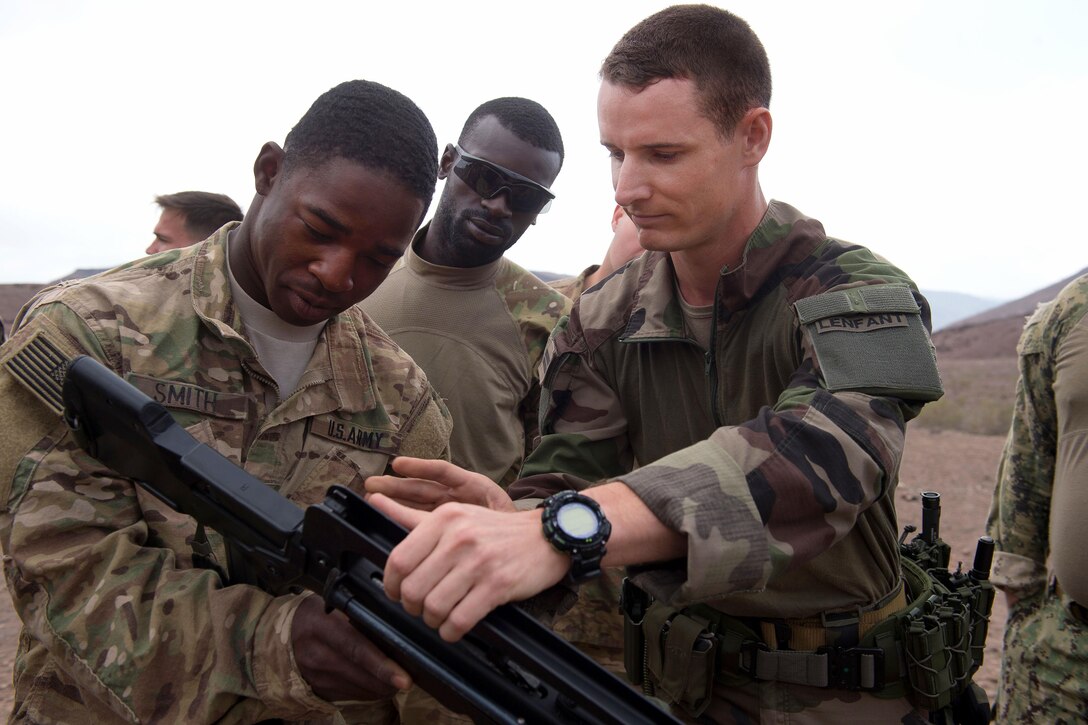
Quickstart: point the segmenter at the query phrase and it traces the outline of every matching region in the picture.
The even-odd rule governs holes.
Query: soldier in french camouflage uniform
[[[1088,528],[1084,525],[1088,517],[1088,276],[1081,276],[1068,285],[1054,300],[1040,307],[1027,323],[1018,346],[1020,376],[1011,428],[1006,442],[987,527],[997,546],[991,580],[1005,591],[1009,605],[996,713],[1000,723],[1078,723],[1088,721]]]
[[[710,6],[674,6],[646,19],[623,37],[603,64],[598,113],[602,143],[611,155],[616,199],[635,223],[646,254],[580,297],[568,321],[557,328],[546,351],[541,441],[510,491],[515,497],[541,497],[563,488],[579,488],[602,511],[592,537],[612,526],[602,565],[628,565],[634,584],[629,601],[642,602],[629,638],[629,672],[655,695],[702,722],[924,722],[927,716],[905,699],[892,615],[905,607],[894,504],[906,422],[942,393],[929,335],[929,307],[907,275],[867,249],[828,237],[820,223],[779,201],[766,202],[756,173],[770,141],[770,71],[762,45],[742,19]],[[387,561],[386,591],[454,640],[492,607],[533,595],[586,567],[558,549],[538,510],[515,512],[455,504],[425,514],[378,495],[373,503],[414,530]],[[446,477],[465,492],[480,483],[456,471]],[[447,472],[447,467],[412,463],[413,474]]]
[[[560,130],[544,106],[525,98],[507,97],[484,102],[469,115],[456,144],[447,144],[441,157],[438,177],[446,181],[433,219],[418,232],[407,254],[362,307],[424,370],[449,409],[454,422],[451,444],[451,460],[505,487],[516,478],[523,460],[537,440],[540,385],[538,369],[548,337],[560,318],[569,313],[570,301],[531,273],[503,256],[550,206],[553,196],[548,189],[560,172],[564,151]],[[461,720],[439,708],[430,696],[413,689],[401,710],[402,721],[426,723]]]
[[[24,309],[12,337],[0,350],[0,529],[7,583],[23,625],[16,661],[14,723],[258,722],[272,718],[353,723],[367,701],[410,686],[408,675],[367,641],[338,612],[327,616],[319,596],[272,596],[252,585],[231,582],[223,539],[97,463],[79,448],[61,418],[55,382],[75,355],[91,355],[166,407],[190,433],[301,506],[318,501],[335,482],[361,491],[365,477],[387,470],[391,457],[409,453],[427,458],[447,455],[450,419],[422,371],[355,305],[379,284],[410,242],[434,193],[437,143],[427,119],[408,98],[379,84],[352,80],[322,95],[289,134],[284,147],[266,143],[254,164],[256,195],[242,223],[228,225],[198,245],[145,258],[90,278],[44,291]]]

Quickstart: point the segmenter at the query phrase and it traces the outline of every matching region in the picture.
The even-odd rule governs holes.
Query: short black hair
[[[376,170],[386,171],[421,200],[425,209],[429,207],[435,188],[438,171],[438,150],[436,137],[428,118],[410,98],[374,81],[354,80],[339,84],[321,95],[288,134],[284,146],[284,167],[286,173],[299,166],[313,167],[335,158],[344,158]]]
[[[243,213],[238,204],[227,195],[200,191],[185,191],[176,193],[156,196],[154,201],[164,210],[169,209],[177,211],[184,219],[185,226],[193,237],[204,239],[230,221],[242,221]]]
[[[771,73],[765,49],[751,27],[741,18],[723,9],[706,5],[676,5],[655,13],[631,28],[617,43],[602,64],[601,76],[607,82],[640,90],[659,80],[675,78],[692,80],[698,90],[702,114],[716,124],[724,137],[731,137],[738,123],[750,109],[760,107],[769,108],[772,88]]]
[[[553,117],[541,104],[528,99],[517,97],[502,97],[485,102],[475,109],[469,116],[464,125],[458,143],[462,144],[470,133],[483,118],[490,116],[495,117],[501,125],[522,140],[538,148],[558,153],[561,169],[564,156],[564,147],[560,131]]]

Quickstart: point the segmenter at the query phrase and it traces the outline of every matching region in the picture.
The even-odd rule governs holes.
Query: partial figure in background
[[[145,252],[149,255],[171,249],[182,248],[206,239],[215,231],[229,222],[242,220],[243,214],[238,204],[226,195],[199,191],[185,191],[177,193],[157,196],[154,201],[163,209],[154,230],[154,239]]]
[[[991,580],[1007,594],[1008,615],[996,709],[996,722],[1020,724],[1088,722],[1088,510],[1088,274],[1069,283],[1054,300],[1041,306],[1027,322],[1018,346],[1020,373],[1013,419],[1000,466],[987,529],[997,544]]]
[[[576,299],[587,289],[597,284],[614,271],[644,252],[639,242],[638,229],[618,203],[614,208],[611,224],[614,235],[601,264],[588,267],[577,276],[555,280],[548,284],[572,300]]]
[[[623,571],[619,568],[605,568],[600,578],[586,582],[578,589],[578,600],[573,608],[557,617],[553,625],[554,630],[614,674],[624,678],[623,647],[623,618],[619,609]],[[587,290],[600,282],[613,272],[643,253],[637,228],[619,204],[614,207],[611,222],[613,237],[601,264],[590,266],[577,276],[551,281],[550,285],[572,300],[576,300]]]

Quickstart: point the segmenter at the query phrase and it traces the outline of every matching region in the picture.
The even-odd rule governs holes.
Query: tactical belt
[[[714,684],[737,687],[758,679],[824,688],[867,691],[874,696],[891,699],[909,697],[916,706],[932,711],[947,707],[955,694],[967,687],[975,668],[973,605],[956,592],[951,592],[905,558],[902,565],[905,585],[872,606],[856,611],[795,620],[755,620],[732,617],[705,605],[696,605],[679,610],[663,605],[625,579],[621,598],[625,619],[625,665],[630,681],[697,717],[709,704]],[[808,650],[791,649],[803,643]]]

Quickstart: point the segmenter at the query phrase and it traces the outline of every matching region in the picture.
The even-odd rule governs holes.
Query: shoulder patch
[[[62,389],[68,365],[72,359],[81,354],[62,334],[48,318],[36,318],[35,323],[15,334],[5,346],[2,364],[6,371],[35,397],[59,415],[63,412]]]
[[[881,284],[835,290],[796,301],[795,306],[799,321],[807,332],[826,388],[830,391],[850,390],[875,395],[888,395],[910,400],[930,401],[940,398],[943,392],[932,343],[922,322],[919,308],[908,285]]]

